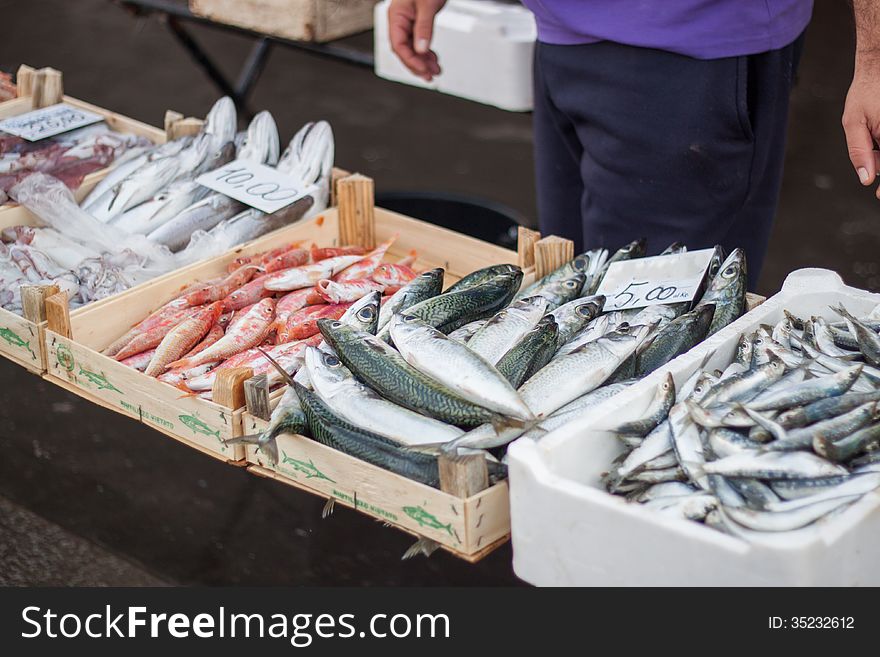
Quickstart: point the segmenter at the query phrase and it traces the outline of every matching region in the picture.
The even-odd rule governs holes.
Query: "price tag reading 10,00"
[[[195,181],[200,184],[268,214],[278,211],[315,191],[316,185],[307,185],[268,166],[243,160],[237,160],[202,175]]]
[[[654,305],[693,301],[704,278],[714,252],[713,248],[680,254],[651,257],[613,263],[609,268],[597,292],[606,296],[604,311],[609,311],[643,307]]]

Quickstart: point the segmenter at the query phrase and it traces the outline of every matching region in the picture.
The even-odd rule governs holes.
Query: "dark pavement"
[[[473,567],[439,551],[429,559],[399,560],[412,538],[342,507],[326,520],[321,519],[322,500],[208,458],[130,420],[82,400],[0,360],[0,559],[0,584],[287,584],[490,585],[515,583],[508,545]],[[277,47],[252,97],[252,107],[271,110],[287,138],[306,120],[329,119],[337,136],[337,164],[375,177],[378,190],[428,190],[472,194],[500,202],[529,217],[534,217],[530,118],[380,80],[366,70]],[[853,28],[847,2],[818,0],[794,97],[782,201],[759,293],[773,293],[790,270],[809,265],[837,269],[850,284],[879,290],[880,202],[859,185],[847,159],[839,118],[852,69]],[[202,116],[218,94],[158,20],[137,20],[105,0],[0,0],[4,26],[0,47],[0,67],[15,67],[20,62],[63,69],[68,93],[154,124],[161,124],[165,108]],[[247,37],[196,27],[193,33],[233,79],[250,48]],[[369,45],[368,35],[352,41]]]

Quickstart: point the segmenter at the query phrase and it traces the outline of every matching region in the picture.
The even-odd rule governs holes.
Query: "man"
[[[812,0],[522,0],[537,15],[538,35],[535,57],[534,131],[538,214],[542,232],[574,239],[577,249],[599,246],[617,248],[639,237],[647,237],[651,254],[677,240],[695,249],[716,244],[745,248],[753,290],[766,253],[781,182],[790,91],[812,9]],[[843,118],[850,158],[863,185],[872,185],[880,168],[880,158],[872,138],[880,138],[880,0],[853,0],[857,30],[856,67]],[[446,0],[392,0],[389,12],[390,41],[395,52],[412,72],[429,81],[441,71],[436,54],[430,48],[434,18]]]

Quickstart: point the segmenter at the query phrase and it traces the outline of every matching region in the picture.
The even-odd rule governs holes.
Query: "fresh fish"
[[[553,310],[579,297],[585,280],[585,275],[579,272],[575,272],[568,277],[545,285],[541,287],[536,291],[535,296],[539,296],[545,298],[548,303],[548,309]]]
[[[641,419],[619,425],[614,431],[620,434],[628,434],[645,436],[667,417],[670,410],[675,402],[676,394],[675,383],[671,373],[667,373],[665,379],[658,387],[652,400]]]
[[[263,285],[266,289],[274,291],[289,291],[314,286],[319,280],[331,278],[351,265],[361,260],[365,256],[359,255],[346,255],[325,259],[313,264],[299,266],[277,272],[268,277]]]
[[[428,299],[407,308],[406,313],[415,317],[444,333],[448,333],[474,320],[491,316],[509,302],[522,280],[522,271],[518,270],[510,273],[500,274],[484,282],[444,293]]]
[[[358,381],[336,356],[311,348],[305,351],[305,363],[311,383],[317,395],[338,415],[354,425],[406,445],[414,445],[446,442],[464,434],[459,428],[416,413],[384,399],[372,390]]]
[[[537,417],[546,417],[568,403],[600,386],[634,350],[647,331],[647,327],[631,327],[607,335],[581,348],[562,358],[552,361],[525,382],[519,389],[522,398]]]
[[[836,397],[846,392],[859,377],[862,369],[862,365],[855,365],[849,369],[829,376],[807,380],[797,384],[787,386],[778,390],[767,390],[745,404],[747,408],[756,411],[778,410],[807,404],[831,397]]]
[[[808,452],[771,452],[755,453],[748,452],[733,455],[705,464],[702,469],[706,474],[719,474],[726,477],[742,477],[774,480],[779,479],[809,479],[844,475],[848,473],[847,469]]]
[[[365,279],[369,280],[377,268],[381,263],[388,250],[396,240],[398,236],[395,234],[389,239],[375,248],[361,259],[336,275],[334,280],[339,282],[360,281]]]
[[[700,300],[699,305],[714,304],[715,311],[713,319],[709,329],[710,336],[739,317],[744,313],[747,281],[747,272],[745,255],[742,249],[735,249],[724,262],[719,272],[712,280],[703,296]]]
[[[274,315],[275,300],[270,298],[262,300],[252,308],[238,325],[231,327],[221,339],[203,351],[193,356],[172,362],[167,365],[172,368],[195,367],[204,363],[228,357],[249,349],[261,343],[267,334]]]
[[[442,290],[444,271],[441,267],[423,272],[392,295],[382,307],[379,315],[378,326],[379,330],[385,328],[394,314],[406,311],[411,307],[427,299],[437,296]]]
[[[164,373],[168,364],[186,355],[206,334],[217,321],[223,310],[222,303],[212,303],[212,304],[189,317],[168,332],[157,347],[154,355],[146,369],[145,374],[154,377]]]
[[[176,216],[153,229],[148,233],[148,237],[151,241],[165,245],[174,252],[178,251],[187,246],[193,233],[198,230],[210,230],[223,221],[232,218],[247,208],[243,203],[224,195],[215,193],[207,196],[182,209]]]
[[[413,280],[418,275],[410,266],[406,265],[390,263],[385,263],[379,265],[372,274],[372,280],[383,286],[387,294],[392,294]]]
[[[514,302],[506,308],[499,311],[480,328],[467,343],[468,348],[488,362],[494,365],[527,334],[530,330],[534,328],[546,312],[548,305],[546,298],[540,296],[524,298]]]
[[[568,424],[584,414],[588,410],[593,408],[612,398],[631,384],[625,383],[617,383],[603,386],[570,402],[543,420],[534,428],[523,434],[522,438],[538,440],[548,433]]]
[[[375,291],[384,292],[384,286],[370,279],[363,279],[350,279],[343,281],[337,281],[326,279],[322,279],[316,284],[315,288],[320,295],[326,302],[335,304],[352,302],[362,297],[369,292]]]
[[[465,289],[482,284],[494,279],[500,275],[514,275],[522,270],[517,266],[510,264],[499,264],[486,267],[467,274],[458,281],[450,286],[444,293],[450,293]]]
[[[558,328],[558,346],[565,344],[601,313],[605,302],[605,297],[601,295],[596,295],[590,297],[575,299],[564,304],[552,311],[552,315],[556,321]]]
[[[429,486],[439,487],[439,472],[436,457],[404,448],[390,439],[356,427],[333,413],[317,395],[294,382],[296,393],[301,403],[312,436],[319,442],[364,461]]]
[[[558,341],[558,326],[555,319],[551,314],[541,319],[535,327],[531,330],[498,361],[496,368],[511,384],[515,388],[519,388],[522,384],[550,362],[555,352]]]
[[[441,421],[460,426],[471,426],[500,421],[495,413],[453,393],[431,378],[409,365],[401,355],[379,338],[332,320],[320,320],[318,324],[321,334],[343,363],[357,377],[388,400]]]
[[[482,406],[502,415],[524,421],[532,420],[534,416],[518,393],[503,376],[491,364],[468,347],[450,339],[440,331],[428,325],[415,315],[394,315],[390,324],[391,335],[401,354],[408,363],[462,397],[475,400]]]
[[[716,310],[713,304],[705,304],[673,320],[654,335],[638,353],[635,365],[635,375],[640,378],[645,376],[701,342],[707,335]]]
[[[832,307],[832,310],[842,317],[843,317],[849,330],[857,339],[861,352],[869,364],[875,366],[880,366],[880,336],[848,312],[844,306],[841,304],[836,307]]]

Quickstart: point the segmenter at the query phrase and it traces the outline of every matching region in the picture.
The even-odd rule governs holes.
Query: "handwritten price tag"
[[[73,107],[65,103],[60,103],[0,121],[0,131],[20,137],[29,141],[36,141],[47,138],[102,121],[104,117],[95,113]]]
[[[647,306],[692,301],[696,295],[704,279],[714,251],[712,248],[677,255],[657,256],[613,263],[609,268],[597,292],[606,296],[606,300],[604,308],[606,312]]]
[[[210,172],[203,174],[195,180],[200,184],[268,214],[273,213],[312,193],[317,189],[317,185],[307,185],[265,165],[243,160],[236,160]]]

